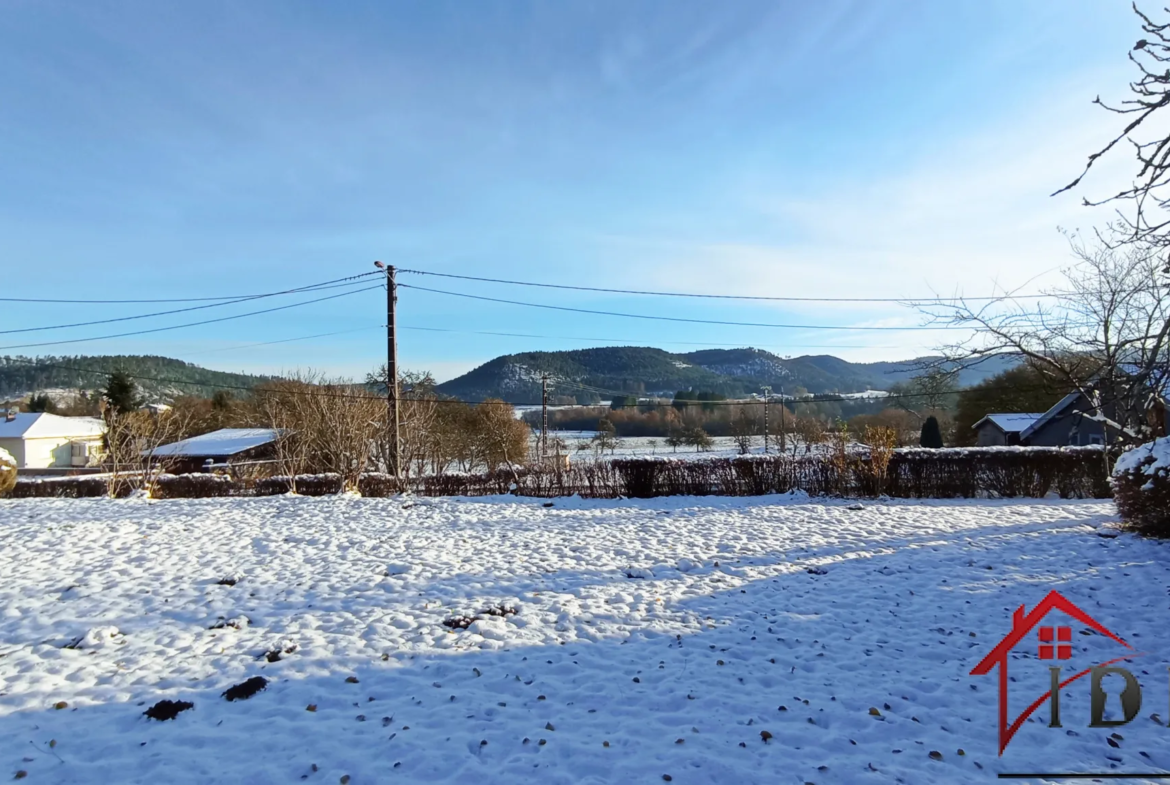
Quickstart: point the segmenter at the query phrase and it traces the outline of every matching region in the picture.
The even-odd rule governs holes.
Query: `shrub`
[[[15,459],[4,449],[0,447],[0,498],[11,492],[16,484],[17,472],[17,465]]]
[[[1142,534],[1155,537],[1170,537],[1170,437],[1163,437],[1123,454],[1116,462],[1112,479],[1114,500],[1121,516],[1129,528]]]
[[[228,476],[205,473],[193,473],[180,475],[163,475],[158,478],[153,488],[152,497],[158,499],[227,497],[242,495],[242,486]]]
[[[635,498],[649,498],[654,496],[660,470],[665,465],[664,461],[636,459],[611,460],[611,464],[619,476],[626,495]]]
[[[339,494],[343,488],[341,475],[333,473],[313,475],[298,475],[295,480],[296,494],[306,496],[321,496]],[[255,495],[260,496],[268,496],[285,494],[291,492],[293,483],[289,476],[277,476],[258,480],[255,484]]]
[[[358,484],[358,493],[364,497],[387,497],[392,496],[400,492],[398,482],[393,475],[384,473],[371,473],[360,476]]]
[[[108,495],[109,485],[106,479],[95,477],[66,477],[62,478],[26,478],[17,482],[11,493],[12,498],[38,498],[42,497],[71,498],[87,498],[104,497]],[[131,490],[127,487],[119,487],[117,495],[120,497],[128,495]]]

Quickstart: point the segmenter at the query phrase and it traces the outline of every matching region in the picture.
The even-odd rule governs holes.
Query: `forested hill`
[[[15,399],[35,392],[67,390],[95,390],[104,386],[107,374],[113,370],[122,370],[135,377],[146,377],[135,381],[149,400],[167,401],[178,395],[196,395],[208,397],[222,387],[237,387],[250,388],[264,381],[267,377],[210,370],[179,360],[157,356],[44,356],[35,358],[0,356],[0,399]]]
[[[608,347],[572,351],[523,353],[498,357],[466,374],[439,386],[439,392],[469,400],[497,397],[522,402],[539,401],[542,373],[550,374],[550,393],[585,400],[594,396],[605,400],[608,393],[671,393],[678,390],[691,389],[735,395],[759,391],[761,384],[795,393],[798,387],[812,393],[850,393],[868,390],[887,390],[894,384],[906,381],[917,373],[921,358],[899,362],[853,363],[828,355],[783,358],[760,349],[715,349],[676,354],[649,347]],[[995,358],[960,374],[959,383],[964,386],[975,383],[1014,364],[1010,359]]]

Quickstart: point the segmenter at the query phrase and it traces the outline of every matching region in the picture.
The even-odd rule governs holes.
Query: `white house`
[[[44,413],[19,413],[11,410],[0,416],[0,447],[8,451],[15,459],[18,469],[80,467],[86,466],[99,453],[102,441],[103,425],[99,419],[91,417],[67,417]]]

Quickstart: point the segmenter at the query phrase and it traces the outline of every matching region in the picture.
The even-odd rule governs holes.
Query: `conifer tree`
[[[940,427],[937,420],[933,415],[927,418],[922,427],[920,437],[920,444],[922,447],[935,449],[944,447]]]
[[[116,413],[123,414],[134,411],[142,406],[143,401],[139,395],[137,387],[134,381],[125,371],[117,370],[110,374],[103,395],[108,404]]]

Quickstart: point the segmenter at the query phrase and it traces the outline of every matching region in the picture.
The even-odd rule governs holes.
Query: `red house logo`
[[[1068,685],[1092,673],[1092,728],[1124,724],[1134,717],[1140,709],[1140,688],[1131,674],[1123,669],[1108,666],[1138,655],[1129,644],[1059,593],[1053,590],[1028,613],[1022,604],[1012,615],[1012,630],[969,674],[975,676],[987,675],[994,667],[999,667],[999,755],[1003,752],[1021,726],[1044,702],[1049,701],[1052,708],[1050,727],[1060,727],[1059,691]],[[1008,671],[1009,656],[1016,648],[1031,645],[1027,638],[1036,630],[1035,646],[1038,659],[1049,664],[1051,688],[1039,697],[1009,724],[1008,713],[1009,676]],[[1131,652],[1078,672],[1066,679],[1061,680],[1060,663],[1071,659],[1073,651],[1071,626],[1055,624],[1041,625],[1042,620],[1051,612],[1059,612],[1119,644]],[[1127,686],[1121,697],[1126,719],[1120,722],[1103,720],[1105,696],[1100,687],[1101,678],[1109,672],[1124,676]]]

